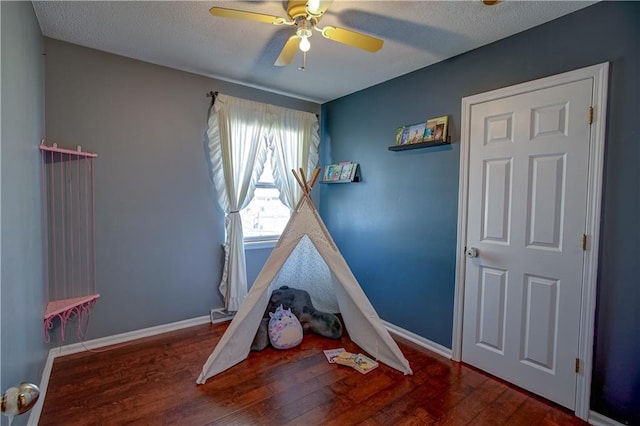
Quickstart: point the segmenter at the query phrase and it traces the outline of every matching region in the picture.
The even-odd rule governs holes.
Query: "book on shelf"
[[[408,143],[409,139],[409,126],[403,126],[405,127],[400,127],[397,129],[396,136],[396,144],[399,145],[403,145]]]
[[[350,162],[342,164],[342,169],[341,174],[339,180],[342,181],[353,181],[353,180],[355,176],[358,165],[357,163],[353,163]]]
[[[325,172],[323,178],[324,181],[338,181],[340,178],[343,166],[340,164],[330,164],[325,167]]]
[[[423,141],[424,136],[426,127],[426,123],[423,122],[409,126],[409,132],[408,139],[404,142],[410,144],[419,143]]]
[[[448,120],[448,116],[443,116],[437,118],[429,119],[426,124],[423,141],[428,142],[445,141],[447,140]]]

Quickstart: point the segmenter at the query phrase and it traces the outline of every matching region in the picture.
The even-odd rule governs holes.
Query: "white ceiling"
[[[371,53],[325,39],[316,31],[310,41],[312,46],[307,56],[307,70],[299,71],[303,56],[299,52],[288,67],[277,67],[273,64],[286,40],[295,31],[290,27],[211,16],[207,10],[213,5],[285,17],[286,1],[163,1],[159,2],[137,1],[34,1],[34,8],[44,36],[169,67],[255,87],[320,103],[326,102],[435,63],[565,15],[594,3],[590,1],[504,1],[494,6],[484,6],[480,0],[452,1],[334,1],[319,26],[331,25],[361,32],[383,39],[385,44],[379,52]]]

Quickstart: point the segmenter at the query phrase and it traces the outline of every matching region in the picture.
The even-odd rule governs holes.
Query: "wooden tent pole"
[[[299,170],[299,174],[293,169],[291,170],[297,182],[301,188],[303,192],[303,194],[300,199],[297,203],[295,210],[298,210],[304,198],[307,198],[313,208],[315,209],[312,199],[310,195],[310,192],[316,181],[321,170],[319,167],[315,169],[311,180],[307,182],[306,179],[306,175],[303,169],[301,167]]]
[[[320,173],[321,170],[318,166],[313,173],[310,185],[310,189],[314,186]]]
[[[294,177],[299,185],[299,186],[304,190],[302,191],[306,193],[305,188],[306,190],[305,183],[304,185],[297,173],[293,168],[292,170],[291,170],[294,176]]]
[[[304,183],[303,190],[306,192],[304,193],[309,193],[310,188],[308,186],[308,182],[303,168],[300,168],[299,170],[302,181]]]
[[[291,170],[297,182],[301,188],[303,192],[302,196],[301,196],[296,205],[295,210],[297,211],[299,208],[304,198],[309,196],[308,195],[306,185],[301,179],[298,174],[293,168],[292,170]]]

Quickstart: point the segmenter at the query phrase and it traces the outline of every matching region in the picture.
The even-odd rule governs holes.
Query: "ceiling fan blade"
[[[292,60],[298,50],[299,42],[300,38],[296,34],[290,36],[288,40],[285,44],[274,64],[276,66],[285,66],[289,64]]]
[[[218,7],[212,7],[209,11],[211,15],[220,17],[240,19],[249,20],[266,23],[273,24],[284,22],[283,18],[278,17],[270,15],[263,14],[245,11]]]
[[[383,40],[357,32],[340,28],[327,26],[322,29],[322,34],[325,38],[365,50],[371,52],[375,52],[381,49],[383,45]]]

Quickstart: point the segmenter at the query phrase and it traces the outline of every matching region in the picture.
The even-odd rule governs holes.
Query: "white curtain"
[[[239,213],[252,199],[256,183],[261,175],[266,157],[267,148],[266,141],[268,137],[272,120],[267,110],[268,105],[219,94],[216,98],[209,118],[208,139],[213,178],[219,203],[225,214],[225,257],[222,276],[219,289],[225,300],[225,309],[229,311],[237,311],[247,293],[246,263],[245,258],[241,217]]]
[[[309,176],[318,162],[319,128],[317,117],[313,114],[218,94],[209,117],[208,139],[213,178],[220,206],[225,211],[225,258],[219,290],[224,297],[226,311],[237,311],[248,291],[242,225],[239,212],[249,204],[253,197],[256,183],[262,173],[269,148],[273,150],[272,163],[275,184],[280,189],[280,200],[292,210],[301,196],[301,191],[290,170],[303,167]]]
[[[305,112],[281,108],[276,118],[276,125],[273,126],[271,143],[272,155],[272,168],[275,183],[280,192],[280,199],[290,210],[294,209],[302,194],[302,190],[296,181],[291,171],[303,168],[309,179],[318,162],[319,130],[318,118],[314,114]]]

